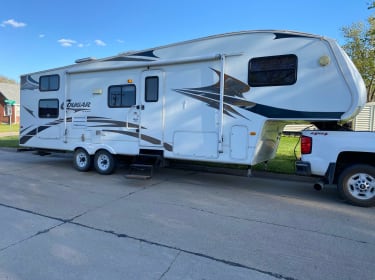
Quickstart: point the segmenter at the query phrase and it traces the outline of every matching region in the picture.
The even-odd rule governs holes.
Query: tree
[[[370,3],[368,8],[369,10],[371,9],[375,9],[375,1],[371,2],[373,3]],[[371,34],[374,35],[375,33],[374,23],[372,26],[372,29],[370,29]],[[370,17],[370,19],[373,23],[374,19],[374,16]]]
[[[343,33],[345,38],[347,42],[343,46],[344,49],[349,55],[361,74],[365,82],[367,91],[367,101],[375,101],[375,16],[373,15],[368,18],[366,22],[355,23],[350,26],[342,28]],[[375,0],[370,4],[369,9],[375,8]]]

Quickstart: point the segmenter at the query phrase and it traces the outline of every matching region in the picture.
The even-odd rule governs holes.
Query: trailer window
[[[59,83],[60,85],[59,79],[59,75],[47,75],[45,76],[41,76],[39,79],[39,90],[42,91],[57,91],[59,88]]]
[[[151,77],[147,77],[145,80],[145,101],[148,102],[156,102],[158,101],[159,89],[159,79],[157,76],[153,76]]]
[[[39,101],[39,105],[38,112],[39,118],[58,118],[59,114],[59,100],[57,99],[42,99],[40,100]]]
[[[249,62],[248,83],[249,85],[254,87],[271,86],[275,86],[290,85],[294,84],[297,80],[297,56],[292,54],[288,55],[273,56],[252,58]]]
[[[115,86],[110,86],[108,90],[108,106],[112,108],[130,107],[136,104],[136,89],[135,85],[113,85]]]

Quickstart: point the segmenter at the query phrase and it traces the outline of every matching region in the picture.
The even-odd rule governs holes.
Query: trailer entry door
[[[151,70],[142,72],[141,101],[140,110],[141,114],[140,133],[140,142],[141,148],[157,148],[162,147],[163,143],[163,88],[164,82],[163,80],[164,76],[162,71],[156,70]]]

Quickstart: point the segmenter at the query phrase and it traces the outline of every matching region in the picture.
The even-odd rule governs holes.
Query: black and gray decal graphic
[[[281,39],[290,38],[301,37],[310,38],[314,36],[308,36],[308,34],[301,34],[285,33],[275,33],[274,32],[275,36],[274,40]]]
[[[136,138],[140,138],[145,141],[155,145],[159,145],[161,144],[161,140],[144,134],[140,134],[139,132],[135,131],[128,131],[110,130],[106,130],[105,128],[104,132],[109,132],[121,134]]]
[[[234,108],[231,105],[243,107],[250,107],[255,105],[255,103],[250,102],[243,98],[243,94],[249,91],[250,87],[246,84],[241,81],[230,76],[225,74],[224,77],[224,113],[229,116],[237,115],[241,117],[246,118]],[[196,88],[179,89],[175,89],[176,92],[186,95],[206,103],[207,105],[216,109],[219,109],[220,105],[220,80],[212,85],[204,87]],[[211,69],[220,77],[221,72],[217,70]]]
[[[138,128],[139,126],[138,124],[127,122],[114,120],[109,118],[97,117],[93,116],[89,116],[88,118],[87,116],[87,122],[92,123],[97,123],[97,125],[89,125],[89,127],[113,127],[120,128],[125,127],[134,128]],[[145,129],[144,127],[141,128]]]
[[[136,61],[137,62],[141,62],[154,61],[153,59],[143,58],[132,57],[126,56],[117,56],[119,57],[114,57],[109,59],[103,60],[106,61],[121,61],[132,62]]]
[[[279,118],[288,119],[286,118],[293,119],[339,119],[345,112],[317,112],[301,111],[285,109],[268,106],[260,104],[256,104],[255,106],[247,110],[260,115],[264,116],[268,118],[275,118],[275,119]]]
[[[25,106],[22,107],[31,115],[35,118],[34,111]]]
[[[148,51],[141,52],[137,53],[131,55],[134,56],[143,56],[153,58],[160,58],[154,54],[154,50],[150,50]]]
[[[224,114],[233,117],[237,116],[248,119],[244,115],[240,113],[238,109],[243,109],[269,118],[310,119],[339,119],[344,112],[315,112],[291,110],[269,106],[248,101],[244,98],[243,94],[251,90],[250,89],[249,85],[235,78],[225,74],[224,77]],[[206,87],[181,89],[175,89],[176,92],[183,94],[203,102],[209,106],[219,110],[220,106],[220,80],[214,84]],[[211,69],[220,77],[221,72],[217,70]]]
[[[114,57],[104,60],[105,61],[129,61],[127,62],[134,61],[141,62],[150,61],[154,61],[159,58],[155,55],[153,50],[148,51],[142,52],[141,52],[128,55],[126,54]]]
[[[20,84],[21,90],[32,90],[39,89],[39,83],[33,79],[30,75],[24,75],[26,76],[21,76],[21,86]]]
[[[139,125],[134,123],[119,121],[107,118],[92,116],[87,116],[87,128],[95,128],[102,129],[103,132],[108,132],[126,135],[132,137],[136,138],[140,138],[145,141],[155,145],[159,145],[162,143],[160,139],[155,138],[145,134],[140,134],[137,128],[139,128]],[[64,119],[58,119],[53,121],[35,128],[29,127],[21,131],[20,144],[24,144],[39,133],[51,127],[64,123]],[[72,116],[66,119],[66,123],[72,123]],[[120,128],[125,128],[125,127],[133,130],[120,130]],[[142,126],[141,129],[145,130],[148,129]]]
[[[171,144],[163,142],[165,143],[163,145],[164,147],[167,151],[172,152],[173,150],[173,146]]]

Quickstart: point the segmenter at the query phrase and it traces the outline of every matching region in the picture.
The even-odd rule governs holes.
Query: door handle
[[[144,105],[136,105],[136,109],[140,110],[144,110]]]

